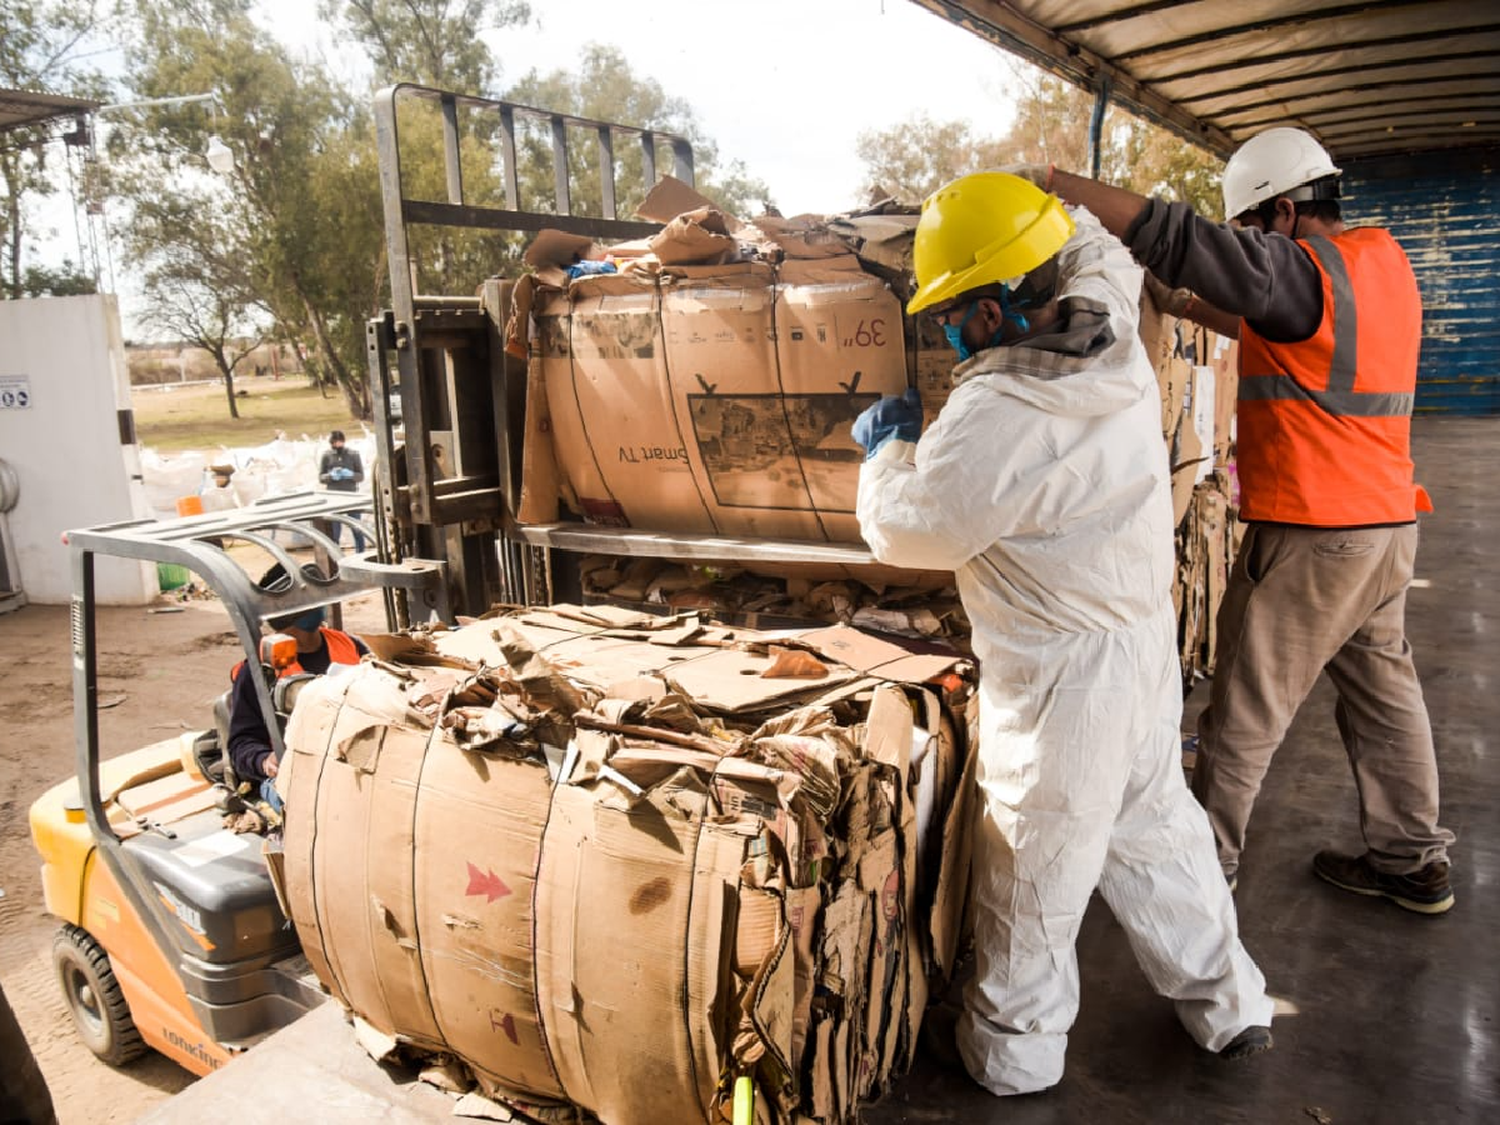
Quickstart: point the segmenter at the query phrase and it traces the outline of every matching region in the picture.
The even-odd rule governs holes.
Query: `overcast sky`
[[[750,174],[766,181],[783,213],[832,213],[857,205],[862,168],[853,151],[858,132],[902,122],[923,109],[937,120],[969,119],[980,133],[1000,134],[1011,120],[1005,92],[1017,60],[907,0],[533,0],[533,25],[486,36],[501,67],[501,86],[508,86],[534,68],[544,73],[568,66],[591,41],[619,47],[638,76],[656,79],[668,94],[687,100],[725,160],[740,159]],[[334,48],[325,28],[313,17],[314,0],[259,0],[270,26],[287,44],[317,52],[348,77],[358,64]]]
[[[717,143],[722,161],[742,160],[748,173],[765,181],[782,213],[833,213],[857,206],[863,169],[854,152],[859,132],[892,126],[924,111],[936,120],[966,119],[980,135],[999,135],[1012,120],[1009,96],[1019,61],[907,0],[756,0],[732,4],[722,0],[531,0],[535,18],[529,27],[485,34],[501,66],[500,85],[506,87],[534,68],[544,73],[568,66],[591,41],[620,48],[638,77],[651,78],[692,107],[705,134]],[[316,14],[317,0],[258,0],[264,26],[295,51],[319,57],[345,78],[364,80],[364,65],[357,52],[336,46]],[[44,254],[49,263],[79,256],[74,221],[62,195],[46,218],[60,232]],[[134,285],[115,265],[127,336],[136,334]]]

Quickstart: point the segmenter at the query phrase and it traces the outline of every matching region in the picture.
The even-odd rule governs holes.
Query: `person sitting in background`
[[[344,432],[334,429],[329,436],[330,448],[324,451],[320,460],[319,481],[321,485],[333,491],[356,492],[364,478],[364,471],[360,454],[346,446]],[[363,552],[365,542],[363,534],[357,528],[353,530],[354,548],[356,552]],[[336,544],[341,541],[342,525],[330,520],[330,536]]]
[[[228,751],[236,777],[258,788],[260,798],[279,812],[282,804],[274,784],[280,764],[271,742],[254,684],[254,672],[246,674],[243,660],[232,670]],[[287,634],[297,642],[297,660],[278,671],[278,678],[301,673],[324,674],[334,665],[354,666],[369,650],[356,636],[325,626],[326,608],[318,607],[295,614],[268,619],[267,624],[273,631]],[[288,590],[292,584],[283,567],[277,563],[260,579],[260,587],[271,594]]]

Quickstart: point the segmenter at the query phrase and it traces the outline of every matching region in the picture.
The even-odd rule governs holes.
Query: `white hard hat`
[[[1300,188],[1322,179],[1338,176],[1341,172],[1321,145],[1304,130],[1288,127],[1276,127],[1258,134],[1241,145],[1230,158],[1223,173],[1222,184],[1226,219],[1232,219],[1268,200],[1283,196],[1295,199],[1337,198],[1336,184],[1329,185],[1331,190],[1295,192]]]

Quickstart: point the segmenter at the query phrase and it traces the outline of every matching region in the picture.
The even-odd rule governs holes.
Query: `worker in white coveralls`
[[[1181,687],[1170,585],[1174,569],[1173,518],[1158,386],[1136,330],[1142,275],[1120,242],[1083,209],[1069,214],[1059,200],[1011,174],[988,172],[961,177],[925,200],[914,241],[917,290],[907,310],[933,315],[959,356],[951,396],[925,435],[916,393],[882,399],[857,418],[853,434],[866,449],[856,505],[862,533],[879,561],[904,567],[955,570],[980,664],[979,815],[976,822],[973,880],[976,964],[956,1031],[958,1051],[973,1078],[996,1095],[1048,1089],[1062,1078],[1067,1035],[1080,1003],[1075,938],[1096,885],[1125,929],[1143,970],[1201,1047],[1237,1059],[1271,1048],[1272,1005],[1261,973],[1239,941],[1236,914],[1205,815],[1186,788],[1180,764]]]

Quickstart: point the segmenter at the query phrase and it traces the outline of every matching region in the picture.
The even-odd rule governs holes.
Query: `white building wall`
[[[6,517],[23,592],[34,603],[66,603],[71,595],[70,552],[60,538],[69,529],[144,517],[147,513],[137,445],[121,443],[121,412],[130,410],[130,391],[117,303],[113,295],[0,301],[0,390],[12,388],[8,406],[0,400],[0,454],[18,478],[18,500]],[[154,567],[125,560],[96,560],[96,595],[103,604],[144,604],[158,593]],[[13,390],[25,387],[24,406]]]

